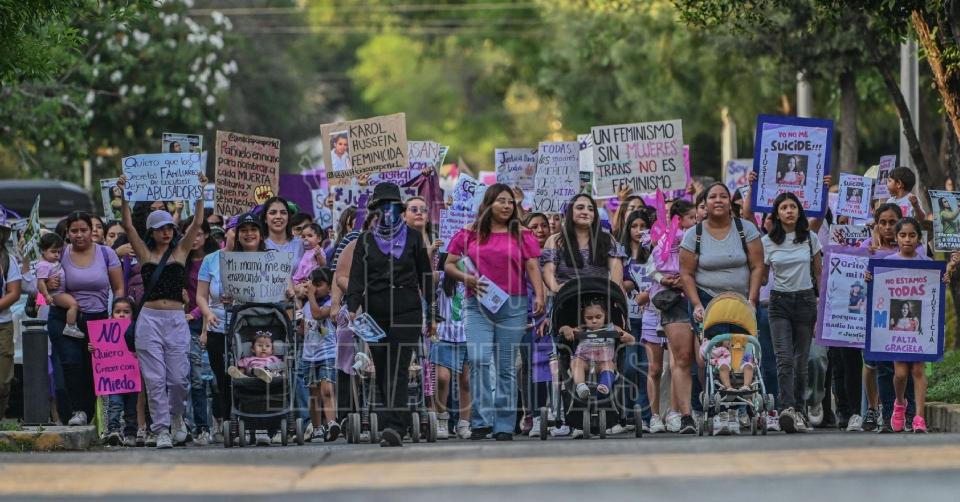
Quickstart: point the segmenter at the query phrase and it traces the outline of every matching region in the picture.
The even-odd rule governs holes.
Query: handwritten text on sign
[[[321,125],[321,134],[328,180],[333,184],[345,183],[361,174],[370,174],[378,172],[406,170],[408,166],[408,150],[405,119],[405,113]]]
[[[824,176],[830,172],[830,157],[833,128],[833,122],[828,120],[759,115],[756,136],[753,171],[758,174],[751,193],[756,211],[770,212],[777,195],[786,192],[794,193],[802,204],[807,216],[821,216],[825,211],[824,202]]]
[[[444,243],[440,252],[445,252],[450,240],[458,231],[474,223],[476,216],[476,212],[451,210],[440,210],[441,217],[440,226],[440,240]]]
[[[614,196],[623,186],[629,186],[633,192],[653,193],[658,189],[666,191],[685,188],[687,181],[683,165],[683,148],[682,125],[680,120],[593,127],[591,131],[593,143],[594,176],[595,192],[601,197]]]
[[[285,299],[285,293],[292,274],[293,253],[274,251],[264,252],[222,252],[220,258],[223,293],[232,297],[235,302],[279,303]]]
[[[852,249],[841,247],[829,247],[824,259],[825,270],[820,279],[820,293],[818,305],[818,323],[816,327],[816,340],[824,346],[863,348],[866,334],[866,313],[867,293],[865,275],[869,261],[869,255],[866,250]]]
[[[943,262],[891,260],[871,260],[869,268],[874,278],[869,285],[868,304],[868,327],[865,358],[875,361],[937,361],[943,358],[945,293],[941,278],[946,266]]]
[[[505,184],[511,187],[518,187],[526,194],[533,190],[537,163],[537,150],[528,148],[499,148],[495,150],[494,161],[497,182]]]
[[[402,186],[429,170],[438,170],[443,157],[442,146],[432,141],[408,141],[408,168],[396,171],[387,171],[370,174],[369,182],[372,186],[378,183],[389,182]]]
[[[221,131],[217,131],[216,141],[215,190],[215,213],[222,215],[237,215],[248,211],[258,204],[262,204],[279,191],[280,140],[271,138]]]
[[[92,357],[95,395],[106,395],[139,392],[141,388],[141,381],[139,364],[137,359],[127,348],[124,339],[124,334],[131,321],[130,319],[109,319],[105,320],[88,321],[88,329],[93,350]]]
[[[122,158],[122,170],[127,179],[123,197],[129,201],[172,201],[179,200],[194,201],[200,199],[203,191],[198,176],[205,169],[206,153],[196,154],[191,153],[173,154],[144,154]]]
[[[579,143],[575,141],[566,142],[540,142],[538,150],[538,158],[535,182],[536,188],[534,195],[534,211],[548,213],[560,213],[564,212],[566,205],[579,191]]]

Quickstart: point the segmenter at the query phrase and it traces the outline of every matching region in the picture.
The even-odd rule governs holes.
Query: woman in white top
[[[805,425],[795,408],[802,410],[807,378],[807,361],[817,315],[817,298],[815,289],[822,265],[820,257],[821,245],[815,233],[811,232],[800,201],[793,193],[783,193],[776,198],[773,205],[773,225],[770,233],[762,238],[765,266],[772,270],[774,283],[770,294],[769,321],[776,355],[779,395],[780,426],[786,432],[805,432]]]

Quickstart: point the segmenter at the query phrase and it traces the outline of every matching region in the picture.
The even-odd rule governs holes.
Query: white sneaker
[[[79,339],[84,339],[86,335],[74,325],[67,325],[64,329],[62,334],[69,337]]]
[[[859,414],[855,414],[850,417],[846,431],[851,432],[858,432],[862,431],[863,419]]]
[[[583,431],[579,429],[573,429],[571,434],[571,438],[575,439],[579,438],[583,436]]]
[[[255,440],[257,446],[269,446],[271,443],[271,438],[265,433],[257,433],[256,436],[256,442]]]
[[[767,430],[777,432],[781,431],[779,420],[779,415],[775,410],[768,413],[766,417],[767,426]]]
[[[147,432],[145,444],[148,447],[156,447],[158,443],[158,438],[156,434],[151,430]],[[172,444],[172,438],[171,440],[171,446]]]
[[[682,427],[681,420],[681,416],[677,411],[671,410],[667,415],[665,421],[667,431],[674,433],[678,433]]]
[[[156,449],[169,449],[173,447],[173,441],[170,433],[166,431],[163,431],[156,435]]]
[[[275,445],[279,445],[282,444],[282,438],[281,434],[284,432],[276,432],[271,439],[271,443]]]
[[[588,385],[584,383],[581,383],[576,386],[576,392],[577,396],[581,399],[586,399],[589,395],[590,390]]]
[[[182,416],[171,416],[171,424],[172,438],[175,445],[182,446],[191,438],[184,426]]]
[[[311,442],[313,438],[314,427],[311,422],[307,422],[303,432],[304,440],[306,442]]]
[[[550,432],[551,436],[556,437],[563,437],[567,436],[571,434],[571,430],[569,426],[564,424],[559,427],[555,427],[551,428]],[[582,431],[579,431],[581,435],[582,435]]]
[[[470,427],[469,421],[463,420],[459,420],[456,429],[457,436],[462,439],[469,439],[472,433]]]
[[[730,413],[729,420],[727,424],[727,428],[728,434],[733,435],[739,435],[741,428],[740,418],[735,410]]]
[[[366,431],[360,433],[360,442],[369,442],[370,440],[370,433]]]
[[[629,431],[621,424],[617,423],[612,427],[605,432],[609,435],[618,435]]]
[[[807,413],[809,420],[811,427],[817,427],[821,425],[823,421],[824,417],[824,412],[822,404],[818,404],[814,406],[808,406]]]
[[[649,430],[644,432],[657,433],[662,433],[666,431],[666,428],[664,423],[660,416],[655,414],[650,418]]]
[[[437,439],[444,440],[449,439],[449,420],[438,420],[437,425]]]
[[[84,411],[76,411],[73,415],[68,422],[68,426],[84,426],[88,424],[87,416]]]
[[[742,429],[749,429],[751,420],[745,411],[741,410],[739,412],[738,410],[739,428]]]
[[[210,444],[211,440],[211,436],[209,432],[205,430],[201,430],[201,431],[194,440],[194,444],[198,446],[206,446]]]
[[[534,416],[533,418],[532,427],[528,434],[529,437],[539,437],[540,433],[540,428],[541,422],[539,416]]]
[[[725,435],[727,432],[728,434],[727,427],[729,421],[727,412],[723,411],[715,415],[712,419],[712,435],[716,436],[719,435]]]

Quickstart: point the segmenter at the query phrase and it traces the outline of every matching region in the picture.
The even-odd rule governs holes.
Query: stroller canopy
[[[605,278],[590,277],[573,279],[564,284],[554,298],[553,309],[551,319],[552,325],[555,330],[562,326],[579,326],[582,304],[587,300],[593,298],[601,298],[606,305],[608,316],[608,321],[624,329],[629,330],[629,311],[626,298],[620,286]]]
[[[703,329],[706,334],[712,327],[727,325],[742,329],[742,333],[757,337],[757,324],[755,308],[743,296],[736,293],[726,292],[716,296],[707,306],[704,314]]]

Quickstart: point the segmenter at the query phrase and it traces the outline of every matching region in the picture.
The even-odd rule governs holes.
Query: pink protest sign
[[[135,392],[139,392],[141,388],[140,370],[137,358],[127,349],[124,339],[124,334],[131,319],[107,319],[87,322],[90,341],[93,348],[93,369],[94,385],[96,396]]]

